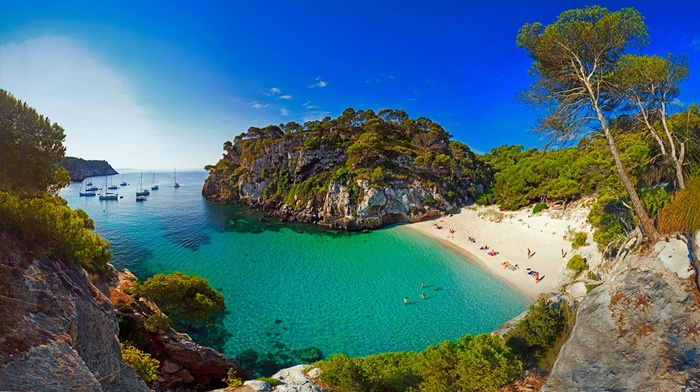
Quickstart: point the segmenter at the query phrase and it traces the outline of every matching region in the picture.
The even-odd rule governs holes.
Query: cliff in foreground
[[[383,110],[376,114],[372,110],[356,112],[348,108],[339,118],[310,122],[303,125],[289,123],[280,127],[272,125],[264,128],[250,128],[247,132],[224,144],[226,154],[216,165],[208,166],[210,173],[201,191],[208,200],[223,203],[241,203],[279,217],[284,221],[298,221],[351,230],[375,228],[396,222],[420,221],[428,217],[444,214],[472,200],[484,190],[484,166],[465,144],[450,140],[450,135],[437,124],[426,118],[411,119],[402,111]]]
[[[694,280],[695,273],[690,263],[688,246],[681,240],[670,240],[670,242],[659,242],[653,248],[628,257],[613,268],[605,283],[590,292],[579,308],[576,324],[569,340],[563,347],[543,391],[667,391],[700,390],[700,295]]]
[[[133,369],[122,362],[120,347],[117,339],[118,325],[111,305],[104,294],[96,288],[91,279],[79,265],[45,257],[37,257],[31,252],[23,252],[21,246],[7,236],[0,235],[0,378],[0,390],[13,391],[63,391],[74,390],[87,391],[136,392],[149,390]]]

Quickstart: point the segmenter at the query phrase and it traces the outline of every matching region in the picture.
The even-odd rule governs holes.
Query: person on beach
[[[531,251],[529,247],[527,250],[527,258],[530,259],[531,255]]]
[[[562,251],[562,258],[565,258],[565,252],[563,248]]]

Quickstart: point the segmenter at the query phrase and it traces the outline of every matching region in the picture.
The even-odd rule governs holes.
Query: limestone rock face
[[[694,283],[694,272],[689,263],[688,246],[678,239],[659,243],[646,255],[633,254],[616,266],[607,282],[592,291],[580,306],[575,327],[569,340],[562,348],[544,391],[681,391],[700,390],[700,295]]]
[[[133,369],[123,363],[117,338],[118,324],[110,303],[91,281],[83,269],[76,265],[42,257],[37,258],[20,251],[21,247],[6,236],[0,234],[0,293],[3,297],[0,303],[0,390],[21,391],[56,391],[79,390],[102,391],[150,391]]]
[[[467,203],[481,185],[463,179],[451,184],[445,183],[423,182],[422,178],[430,178],[431,174],[415,167],[411,156],[401,155],[392,158],[382,157],[381,161],[414,173],[412,180],[392,180],[382,181],[378,185],[366,180],[352,180],[331,179],[322,192],[314,191],[319,184],[309,185],[304,193],[278,194],[277,181],[299,185],[322,173],[327,177],[334,169],[344,166],[349,156],[343,148],[306,148],[302,137],[293,137],[258,147],[252,152],[237,144],[233,145],[225,156],[216,166],[211,168],[209,177],[205,182],[202,191],[207,200],[223,203],[240,203],[263,211],[284,221],[297,221],[350,230],[359,230],[384,226],[391,223],[417,221],[449,212],[458,206]],[[443,196],[449,191],[453,191],[450,202]]]
[[[325,392],[325,389],[322,388],[314,383],[303,371],[307,365],[299,365],[289,368],[283,369],[271,376],[281,381],[280,385],[274,387],[273,391],[278,392]]]

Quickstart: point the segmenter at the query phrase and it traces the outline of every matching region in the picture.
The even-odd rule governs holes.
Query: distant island
[[[75,157],[66,157],[57,165],[64,168],[68,171],[71,181],[77,182],[82,181],[86,178],[90,177],[119,174],[107,161],[101,160],[86,160]]]

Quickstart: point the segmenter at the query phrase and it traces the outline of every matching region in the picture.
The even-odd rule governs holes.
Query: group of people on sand
[[[508,269],[514,271],[519,269],[519,265],[517,264],[512,264],[508,261],[504,261],[501,265],[504,269]]]
[[[534,276],[536,284],[537,283],[539,283],[540,279],[540,277],[539,272],[532,270],[529,268],[527,268],[528,272],[528,275]]]

